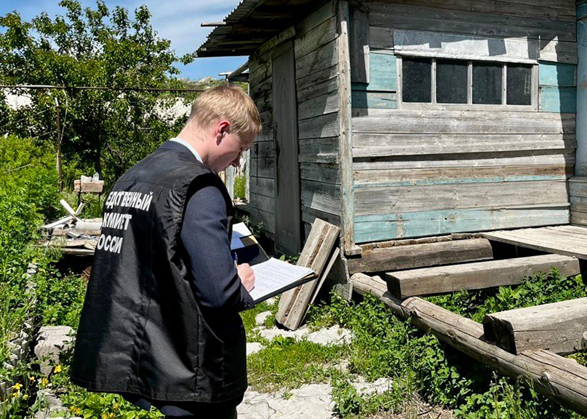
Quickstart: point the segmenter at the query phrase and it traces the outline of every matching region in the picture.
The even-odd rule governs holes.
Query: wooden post
[[[57,99],[55,99],[56,105],[56,111],[57,133],[57,158],[56,167],[58,175],[58,186],[60,193],[63,189],[63,182],[62,165],[62,161],[61,146],[62,140],[61,123],[60,118],[59,105]]]
[[[340,122],[339,147],[341,179],[341,210],[342,246],[346,254],[358,254],[354,240],[354,204],[352,162],[352,138],[351,125],[352,121],[351,96],[351,77],[348,24],[349,20],[349,5],[347,1],[339,1],[337,15],[338,37],[339,85],[338,91]]]

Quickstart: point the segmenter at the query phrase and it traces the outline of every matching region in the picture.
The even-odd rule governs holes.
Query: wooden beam
[[[348,28],[349,16],[349,5],[347,1],[339,1],[337,13],[338,41],[338,57],[339,75],[338,80],[339,86],[338,90],[339,94],[339,153],[341,180],[340,194],[341,198],[341,213],[343,245],[346,254],[352,254],[355,246],[354,231],[354,202],[352,160],[352,119],[351,96],[351,68],[349,46],[349,32]]]
[[[363,287],[366,282],[363,277],[360,281],[353,281],[353,288],[359,292],[371,293],[370,289],[375,289],[374,295],[394,312],[398,311],[402,319],[410,317],[414,325],[423,330],[431,332],[444,342],[476,360],[489,366],[504,374],[515,378],[523,377],[531,381],[534,389],[552,399],[583,415],[587,415],[587,368],[574,361],[544,350],[528,351],[520,355],[515,355],[481,339],[484,333],[482,325],[472,320],[463,317],[416,297],[411,298],[402,303],[399,310],[388,292],[378,296],[379,288],[371,286]]]
[[[360,257],[347,260],[350,274],[361,272],[381,272],[462,263],[489,260],[493,258],[492,249],[488,239],[467,239],[434,243],[377,248],[370,250],[365,250]]]
[[[352,6],[350,13],[350,49],[351,71],[351,81],[361,83],[369,83],[369,51],[370,45],[369,38],[370,34],[369,27],[369,13]]]
[[[314,270],[319,278],[321,278],[327,264],[330,260],[330,256],[339,233],[340,229],[336,226],[328,223],[318,218],[315,221],[299,259],[297,265],[302,266],[309,267]],[[310,302],[316,290],[317,281],[311,281],[283,294],[279,302],[279,308],[276,316],[276,320],[285,327],[291,330],[295,330],[300,326],[307,311]]]
[[[386,277],[391,293],[398,298],[404,299],[413,296],[419,296],[439,294],[463,290],[475,290],[523,283],[527,277],[543,272],[548,273],[552,267],[558,268],[562,276],[573,276],[580,273],[579,260],[573,257],[549,254],[544,255],[502,260],[496,260],[473,263],[426,268],[395,272],[387,272]]]
[[[483,320],[485,338],[489,341],[512,353],[519,354],[524,351],[529,350],[543,349],[563,355],[572,353],[585,348],[587,344],[586,338],[587,324],[587,298],[581,298],[572,300],[523,308],[486,315]]]

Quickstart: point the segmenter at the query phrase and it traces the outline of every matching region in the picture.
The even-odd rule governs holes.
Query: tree
[[[170,41],[160,38],[151,26],[150,13],[145,5],[136,9],[132,19],[126,9],[117,7],[110,11],[103,1],[97,1],[95,8],[83,8],[78,0],[62,0],[59,4],[65,11],[65,15],[52,19],[44,12],[29,22],[24,22],[16,11],[0,17],[0,76],[3,85],[50,85],[74,87],[87,86],[99,86],[109,88],[105,90],[15,90],[16,93],[30,95],[31,105],[7,112],[4,106],[0,106],[0,130],[36,138],[40,142],[57,143],[56,111],[59,111],[63,135],[62,149],[70,167],[76,167],[87,173],[99,172],[110,182],[172,135],[185,120],[165,116],[156,110],[175,104],[175,97],[162,93],[131,90],[127,88],[182,88],[184,83],[174,77],[179,71],[173,66],[177,60],[187,64],[194,58],[190,54],[179,59],[170,48]],[[185,100],[194,100],[192,95]]]

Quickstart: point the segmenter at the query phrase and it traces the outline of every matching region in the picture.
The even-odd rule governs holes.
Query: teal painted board
[[[368,91],[391,91],[395,92],[397,89],[397,70],[396,57],[393,55],[371,52],[369,56],[370,57],[369,70],[369,84]]]
[[[585,18],[586,16],[587,18],[587,3],[577,6],[577,19],[580,20]]]
[[[383,215],[359,216],[355,217],[355,242],[361,243],[404,238],[422,237],[443,234],[485,231],[500,229],[513,228],[533,227],[549,225],[565,224],[569,223],[569,207],[553,208],[487,209],[445,210]]]
[[[558,175],[509,175],[480,178],[466,178],[438,179],[428,179],[408,180],[396,182],[385,182],[387,181],[364,183],[355,183],[354,188],[357,189],[362,189],[388,187],[417,186],[444,185],[450,184],[451,185],[475,183],[517,182],[518,181],[543,181],[564,180],[568,177],[564,174]]]
[[[352,108],[359,108],[382,109],[397,109],[396,93],[392,92],[380,92],[358,91],[352,91]]]
[[[576,65],[572,64],[554,63],[539,63],[539,86],[550,86],[569,87],[576,86]]]
[[[541,101],[540,110],[544,112],[567,113],[576,113],[576,104],[577,92],[575,87],[558,87],[545,86],[540,87]]]

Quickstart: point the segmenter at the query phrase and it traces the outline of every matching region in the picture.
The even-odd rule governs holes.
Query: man
[[[252,100],[239,87],[221,86],[206,91],[194,102],[190,118],[180,134],[133,167],[117,181],[105,203],[102,232],[97,244],[93,268],[81,317],[70,374],[74,383],[93,391],[118,393],[145,409],[155,406],[168,417],[235,418],[237,405],[241,402],[247,385],[245,335],[239,312],[253,306],[249,292],[254,287],[254,274],[248,265],[235,266],[232,260],[229,241],[231,200],[217,173],[238,162],[242,152],[250,148],[261,127],[259,114]]]

